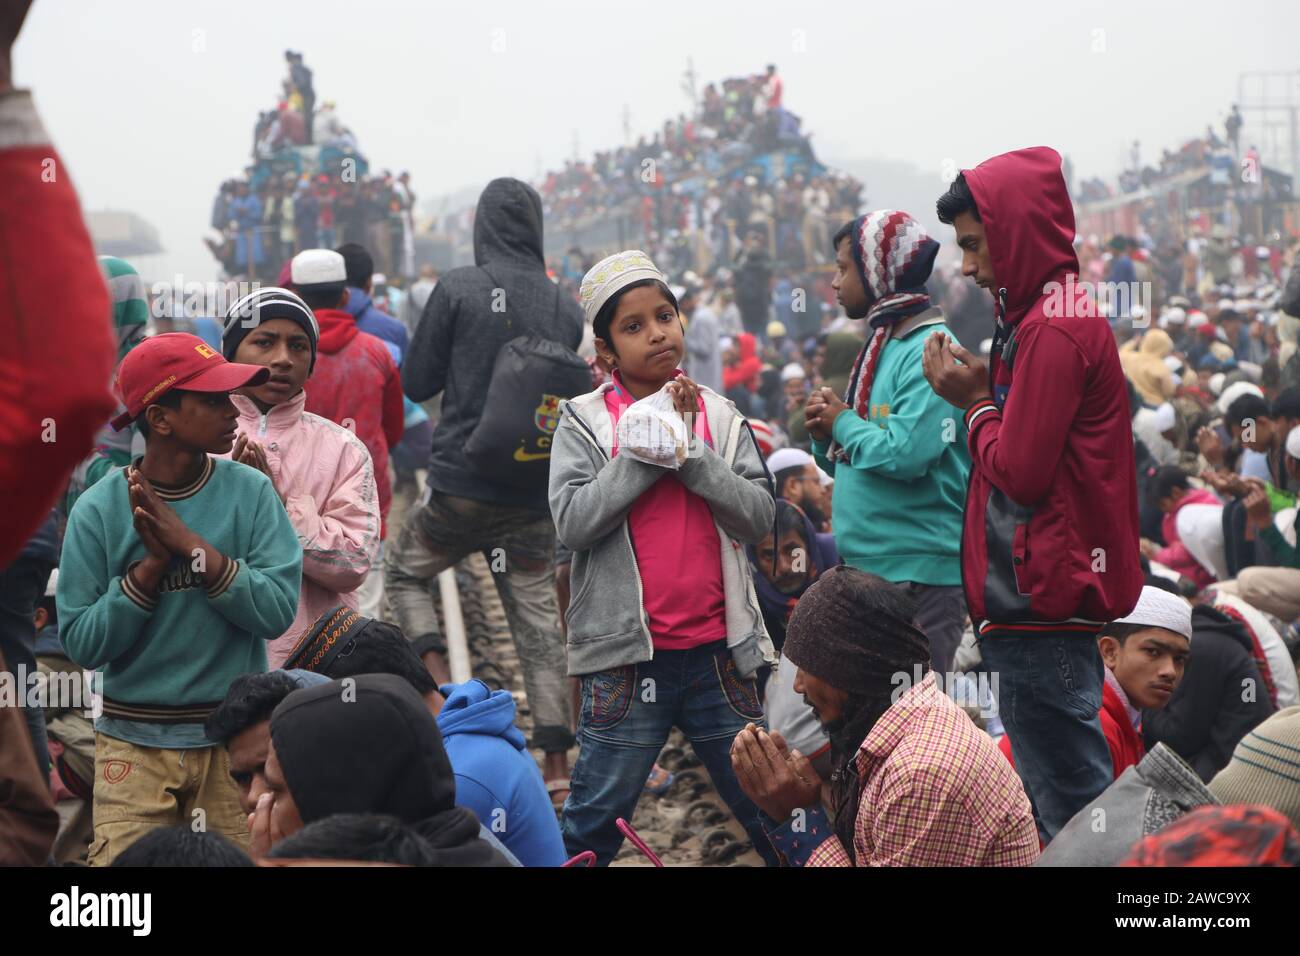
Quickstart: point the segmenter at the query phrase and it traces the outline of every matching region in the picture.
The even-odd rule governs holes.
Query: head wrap
[[[149,315],[149,309],[142,280],[134,267],[124,260],[110,256],[99,256],[100,267],[109,289],[112,302],[111,318],[118,344],[118,362],[143,338]]]
[[[897,324],[930,308],[930,299],[925,289],[939,246],[911,216],[898,210],[879,210],[855,219],[850,235],[852,255],[871,303],[866,319],[871,330],[856,363],[843,401],[863,419],[867,420],[871,389],[880,357]],[[845,452],[832,440],[827,456],[834,461],[844,460]]]
[[[1300,834],[1282,813],[1264,806],[1234,804],[1226,806],[1210,805],[1200,806],[1161,829],[1144,837],[1120,865],[1127,867],[1185,867],[1300,866]]]
[[[1114,622],[1118,624],[1129,624],[1166,629],[1183,636],[1190,641],[1193,633],[1191,607],[1186,600],[1161,588],[1147,585],[1142,589],[1136,606],[1130,613]]]
[[[329,672],[330,665],[335,659],[350,654],[355,647],[358,639],[374,620],[343,604],[338,604],[323,613],[309,630],[304,632],[290,652],[283,665],[284,669],[300,669],[325,674]]]
[[[878,599],[878,593],[885,590],[901,591],[898,586],[860,570],[841,565],[825,571],[803,595],[789,618],[783,653],[797,667],[832,686],[852,694],[876,696],[891,688],[892,675],[903,673],[911,676],[918,665],[927,671],[931,655],[929,640],[912,622],[912,615],[899,616]]]

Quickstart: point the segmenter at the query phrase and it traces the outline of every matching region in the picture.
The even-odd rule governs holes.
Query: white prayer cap
[[[1295,458],[1300,459],[1300,426],[1297,426],[1289,432],[1285,442],[1285,448],[1288,455]]]
[[[326,249],[308,249],[297,254],[293,259],[291,265],[291,281],[295,286],[340,283],[346,282],[346,268],[343,256],[335,251]]]
[[[1192,637],[1192,623],[1191,606],[1186,600],[1161,588],[1148,585],[1143,588],[1136,607],[1130,614],[1113,622],[1161,628],[1180,634],[1190,641]]]
[[[806,373],[803,367],[799,363],[791,362],[784,367],[781,372],[780,378],[783,383],[792,380],[806,378]]]
[[[1220,413],[1226,414],[1228,409],[1235,400],[1243,395],[1250,394],[1263,398],[1264,392],[1255,384],[1244,381],[1237,381],[1226,387],[1222,392],[1216,404]]]
[[[768,468],[773,474],[792,467],[801,467],[814,462],[813,458],[808,452],[795,448],[784,448],[773,452],[767,459]]]

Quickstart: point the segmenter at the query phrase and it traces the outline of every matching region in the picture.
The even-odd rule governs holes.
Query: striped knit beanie
[[[1237,744],[1230,761],[1207,785],[1223,804],[1262,804],[1273,808],[1285,815],[1296,827],[1300,829],[1300,704],[1279,711],[1258,725]]]
[[[124,260],[111,256],[100,256],[98,261],[110,293],[112,305],[111,319],[118,343],[118,353],[117,358],[119,362],[143,337],[149,316],[149,308],[142,279],[134,267]]]
[[[892,676],[901,673],[911,676],[918,664],[927,672],[932,652],[927,638],[913,623],[915,603],[896,585],[874,575],[843,565],[828,569],[800,598],[789,618],[782,654],[799,668],[836,688],[850,693],[877,696],[893,687]]]
[[[299,325],[310,339],[312,370],[316,359],[319,337],[319,326],[313,311],[301,297],[294,292],[280,287],[261,287],[234,302],[223,319],[222,350],[225,358],[232,362],[242,340],[261,322],[274,319],[287,319]]]

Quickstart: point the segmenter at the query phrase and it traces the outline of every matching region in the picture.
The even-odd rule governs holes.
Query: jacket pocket
[[[583,676],[582,692],[583,722],[587,729],[598,732],[611,730],[624,720],[630,711],[636,679],[636,665],[627,665]]]
[[[1012,567],[1018,593],[1027,596],[1032,593],[1029,583],[1029,521],[1024,521],[1015,526],[1012,545]]]

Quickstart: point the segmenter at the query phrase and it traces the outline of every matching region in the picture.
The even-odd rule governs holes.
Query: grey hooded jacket
[[[1199,806],[1219,803],[1193,770],[1172,750],[1160,742],[1136,765],[1128,767],[1101,795],[1071,818],[1035,862],[1034,866],[1115,866],[1125,859],[1136,843]]]
[[[537,192],[519,180],[500,178],[489,183],[479,198],[474,225],[475,266],[450,270],[431,292],[403,363],[402,380],[405,394],[418,403],[443,392],[440,415],[432,440],[428,480],[433,488],[445,494],[506,506],[519,506],[546,512],[546,488],[526,493],[471,468],[463,449],[482,416],[495,359],[504,343],[530,332],[576,350],[582,337],[583,319],[580,307],[548,278],[543,255],[542,205]]]
[[[561,405],[561,419],[553,440],[549,488],[550,505],[559,538],[573,553],[568,629],[568,674],[578,676],[651,660],[655,654],[642,598],[642,583],[626,518],[635,500],[666,472],[625,455],[612,456],[613,432],[604,397],[608,384]],[[709,503],[721,544],[727,642],[740,676],[750,678],[763,663],[775,663],[775,653],[764,626],[744,546],[773,533],[775,507],[766,467],[740,413],[731,402],[700,386],[715,451],[692,435],[686,461],[676,473],[684,485]]]

